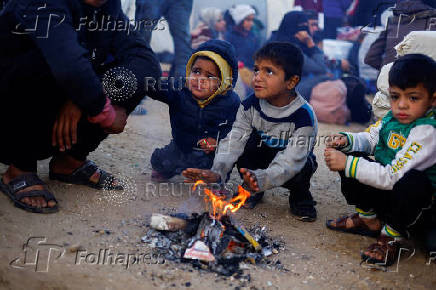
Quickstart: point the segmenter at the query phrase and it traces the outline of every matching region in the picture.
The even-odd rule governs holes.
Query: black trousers
[[[260,169],[267,169],[278,152],[282,151],[283,149],[272,148],[267,146],[262,142],[260,137],[257,133],[253,132],[250,137],[246,145],[243,155],[240,156],[236,164],[239,173],[239,168],[245,168],[253,170]],[[310,180],[313,174],[316,170],[318,166],[316,159],[313,153],[310,153],[308,157],[305,165],[301,171],[281,186],[290,191],[290,202],[306,201],[307,200],[312,201],[313,199],[310,189]]]
[[[380,219],[393,228],[398,231],[404,236],[409,236],[410,232],[436,227],[436,210],[433,204],[433,190],[431,182],[424,172],[412,169],[403,176],[394,186],[392,190],[382,190],[361,183],[355,179],[345,177],[344,171],[339,172],[341,179],[341,190],[348,204],[353,205],[365,211],[374,210]],[[371,159],[364,157],[365,159],[373,161]],[[352,154],[361,156],[363,154]]]
[[[1,136],[0,147],[0,162],[8,165],[12,164],[21,170],[36,172],[37,168],[37,160],[46,159],[57,154],[59,150],[51,145],[53,126],[62,106],[67,100],[67,93],[55,85],[56,81],[49,75],[37,75],[27,83],[23,83],[19,94],[15,94],[13,89],[0,90],[0,132]],[[65,153],[78,160],[85,160],[90,152],[94,151],[107,136],[103,129],[97,124],[92,124],[87,121],[87,117],[84,113],[78,125],[78,143]],[[123,103],[117,103],[121,106],[133,105],[129,102],[135,102],[134,107],[141,100],[132,98]]]

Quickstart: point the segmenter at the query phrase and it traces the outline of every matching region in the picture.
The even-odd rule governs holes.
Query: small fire
[[[238,195],[234,197],[229,201],[225,201],[225,196],[219,196],[215,194],[210,190],[208,188],[204,188],[205,197],[205,201],[207,205],[211,205],[213,210],[212,217],[218,219],[222,218],[220,216],[226,215],[229,211],[234,213],[240,209],[244,205],[246,201],[250,196],[250,192],[244,189],[239,184],[238,189]],[[193,190],[195,190],[197,186],[201,184],[205,184],[201,179],[194,184]]]

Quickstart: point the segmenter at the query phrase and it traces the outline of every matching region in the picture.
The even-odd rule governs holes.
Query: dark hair
[[[265,45],[256,52],[254,59],[257,60],[267,59],[279,66],[284,70],[285,74],[286,81],[295,75],[301,78],[303,64],[304,60],[303,55],[301,49],[290,43],[286,42],[270,42]]]
[[[403,90],[416,87],[421,83],[425,87],[431,96],[433,95],[436,90],[436,62],[431,58],[422,54],[408,54],[395,61],[389,73],[389,86],[396,86]]]
[[[318,20],[318,13],[314,10],[304,10],[304,12],[306,15],[308,20]]]

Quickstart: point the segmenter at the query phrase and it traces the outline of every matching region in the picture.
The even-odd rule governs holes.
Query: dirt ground
[[[192,196],[187,187],[180,183],[155,184],[150,181],[150,170],[149,159],[154,148],[167,144],[171,137],[167,107],[159,102],[148,100],[144,102],[149,114],[140,117],[134,116],[129,119],[128,127],[123,134],[110,137],[89,157],[103,168],[120,176],[125,183],[127,189],[122,192],[98,191],[82,186],[72,186],[48,180],[48,160],[40,162],[38,168],[41,178],[47,182],[60,203],[60,212],[52,215],[31,214],[15,208],[5,195],[0,195],[0,289],[152,289],[156,288],[235,289],[357,289],[392,288],[436,289],[436,263],[427,266],[428,255],[421,249],[409,260],[403,258],[398,265],[391,267],[388,272],[376,271],[360,265],[360,250],[372,243],[374,239],[332,232],[326,229],[324,220],[351,212],[340,192],[338,175],[327,170],[322,157],[324,146],[322,142],[316,149],[319,167],[312,181],[312,192],[318,204],[318,220],[313,223],[304,223],[296,220],[289,214],[287,193],[280,189],[268,191],[262,204],[253,210],[240,210],[234,217],[247,227],[255,224],[267,227],[269,235],[285,242],[285,249],[272,257],[273,262],[280,261],[286,270],[281,271],[266,266],[244,265],[244,273],[250,274],[250,279],[226,278],[210,273],[193,269],[190,265],[180,265],[167,261],[163,264],[152,258],[142,259],[139,263],[126,266],[123,257],[136,254],[150,255],[153,251],[140,241],[147,230],[146,226],[153,212],[203,211],[201,199]],[[349,127],[320,124],[319,136],[323,136],[343,130],[358,131],[364,127],[353,124]],[[96,257],[106,250],[121,259],[116,263]],[[4,172],[6,167],[0,164],[0,172]]]

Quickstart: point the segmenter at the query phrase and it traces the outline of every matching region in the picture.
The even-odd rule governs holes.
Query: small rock
[[[271,281],[267,281],[267,286],[270,287],[272,286],[272,282]]]
[[[273,254],[278,254],[279,253],[277,249],[273,248],[272,251]]]
[[[74,253],[79,251],[79,250],[81,251],[85,249],[79,244],[75,244],[68,248],[68,250],[70,253]]]

